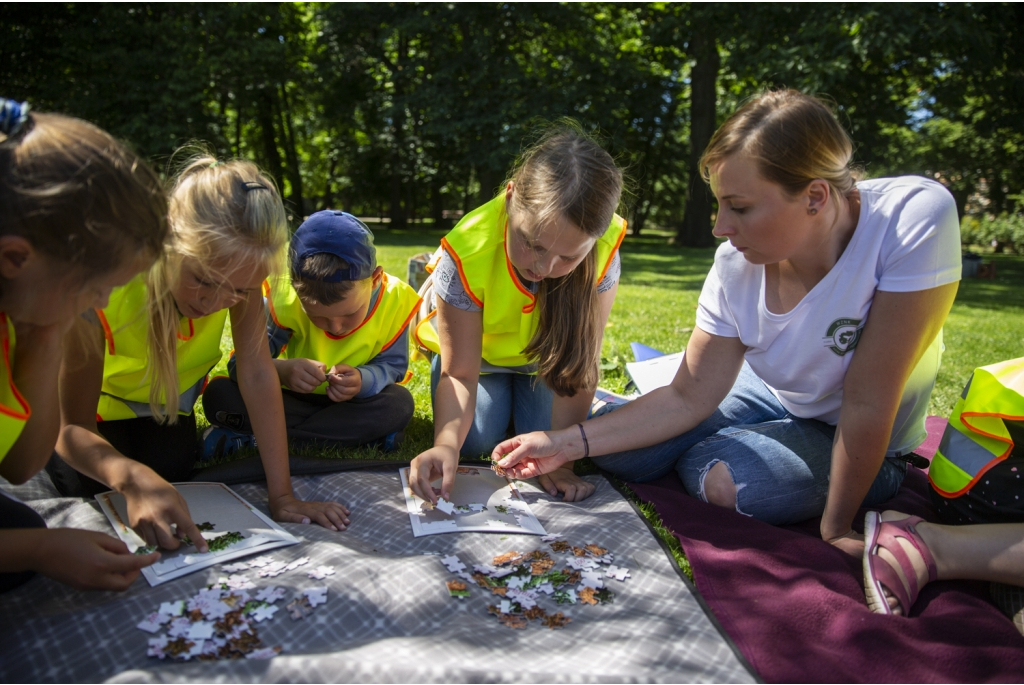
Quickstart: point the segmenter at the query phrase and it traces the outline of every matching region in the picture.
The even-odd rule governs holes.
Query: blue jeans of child
[[[594,458],[598,466],[627,481],[644,482],[660,477],[675,469],[689,494],[706,501],[703,485],[708,471],[719,462],[726,464],[737,490],[737,511],[775,525],[789,524],[822,515],[827,494],[835,427],[816,420],[798,418],[788,413],[775,396],[745,363],[732,389],[713,415],[689,431],[656,445]],[[906,462],[893,458],[886,458],[864,502],[864,506],[875,506],[894,497],[906,473]],[[615,410],[616,405],[609,405],[597,413],[602,414]]]
[[[511,422],[516,434],[550,429],[553,393],[538,376],[516,373],[492,373],[479,375],[473,424],[461,449],[461,455],[468,457],[489,456],[494,447],[505,439]],[[440,376],[440,356],[434,355],[431,366],[431,395],[433,403]]]

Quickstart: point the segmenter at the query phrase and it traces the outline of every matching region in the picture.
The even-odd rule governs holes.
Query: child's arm
[[[75,470],[109,486],[125,496],[130,524],[149,545],[157,545],[166,549],[177,549],[181,543],[171,529],[171,524],[176,524],[178,535],[187,535],[195,544],[198,551],[205,552],[208,546],[193,521],[184,500],[175,488],[150,468],[121,454],[97,432],[96,413],[103,378],[103,335],[100,327],[81,317],[69,335],[69,344],[65,346],[60,377],[60,402],[61,426],[57,444],[58,454]]]
[[[275,520],[298,523],[307,523],[314,520],[327,529],[344,530],[349,522],[347,508],[335,502],[305,502],[295,498],[291,487],[285,422],[280,380],[271,358],[264,323],[264,311],[262,297],[257,293],[252,293],[230,309],[232,329],[236,350],[236,364],[239,388],[246,405],[259,449],[267,480],[269,507]]]
[[[13,573],[31,570],[78,589],[114,590],[125,591],[137,577],[141,569],[157,561],[160,556],[158,552],[142,555],[131,554],[123,542],[103,533],[85,530],[65,528],[50,529],[42,528],[0,530],[0,547],[4,552],[0,557],[0,572]]]
[[[15,443],[0,462],[0,475],[15,484],[24,483],[44,467],[50,456],[56,443],[60,425],[59,406],[57,390],[61,355],[61,344],[66,324],[41,327],[15,323],[16,346],[11,371],[12,381],[30,407],[31,415]]]
[[[344,364],[339,364],[332,368],[327,379],[329,384],[327,391],[328,397],[337,402],[355,398],[367,398],[377,395],[388,385],[399,382],[404,379],[408,369],[408,329],[406,328],[387,349],[383,350],[364,364],[354,367]]]

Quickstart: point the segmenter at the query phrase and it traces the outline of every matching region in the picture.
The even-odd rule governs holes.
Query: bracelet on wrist
[[[587,437],[583,427],[582,423],[575,424],[579,427],[580,433],[583,441],[584,449],[584,453],[583,458],[589,457],[589,445]]]

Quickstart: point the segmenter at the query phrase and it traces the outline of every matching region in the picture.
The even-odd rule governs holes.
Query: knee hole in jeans
[[[713,459],[700,471],[698,497],[704,502],[725,508],[733,509],[739,513],[743,514],[738,505],[738,495],[740,490],[744,488],[746,484],[736,484],[734,475],[731,468],[727,463],[719,459]]]

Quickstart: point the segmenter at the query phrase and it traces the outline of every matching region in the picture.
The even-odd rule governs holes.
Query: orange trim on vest
[[[1007,443],[1008,447],[1003,454],[995,458],[999,459],[1003,459],[1008,456],[1014,445],[1013,441],[1005,437],[988,433],[980,429],[976,426],[964,420],[965,417],[985,417],[998,418],[1003,420],[1018,421],[1024,421],[1024,416],[1011,416],[997,413],[979,412],[962,412],[960,416],[960,421],[974,432],[981,435],[1000,442]]]
[[[531,292],[523,287],[517,275],[514,267],[508,255],[507,246],[508,225],[506,219],[505,230],[505,238],[502,244],[502,248],[504,255],[509,276],[518,290],[529,298],[530,302],[522,308],[522,313],[529,314],[533,312],[536,306],[536,296]]]
[[[21,412],[0,403],[0,412],[18,420],[28,420],[31,415],[31,407],[18,390],[14,382],[10,360],[10,343],[8,333],[7,315],[0,311],[0,334],[2,334],[2,347],[3,359],[7,372],[9,386],[15,398],[21,404],[22,410]]]
[[[609,255],[609,258],[603,270],[597,279],[597,283],[600,283],[605,277],[614,257],[625,237],[628,230],[628,222],[623,218],[622,231],[618,240],[615,246]]]
[[[954,499],[964,494],[976,485],[987,472],[989,470],[999,463],[1004,461],[1009,452],[1009,450],[1003,456],[995,458],[980,471],[966,486],[953,493],[947,493],[941,490],[934,482],[929,472],[928,476],[929,482],[932,486],[933,491],[947,499]]]
[[[413,336],[418,346],[425,349],[429,349],[427,345],[422,340],[418,335],[418,330],[420,326],[427,324],[427,322],[437,314],[438,309],[432,309],[426,317],[423,318],[413,330]]]
[[[412,371],[407,370],[404,378],[395,384],[405,386],[411,379],[412,379],[414,375]]]
[[[281,329],[291,331],[291,329],[282,325],[276,316],[276,312],[274,307],[271,286],[268,280],[264,281],[264,287],[265,297],[271,317],[274,323]],[[283,351],[283,346],[281,351]]]
[[[463,266],[461,260],[456,252],[451,247],[446,238],[441,238],[441,242],[445,249],[455,262],[465,291],[473,302],[479,307],[483,308],[484,304],[472,291],[469,285],[468,279],[464,272]]]
[[[108,354],[115,355],[115,348],[113,335],[109,323],[101,309],[94,309],[95,313],[97,314],[104,332],[104,336],[107,342]]]
[[[193,319],[189,318],[188,320],[189,324],[189,333],[188,337],[184,337],[180,331],[177,332],[177,338],[182,341],[189,341],[194,337],[195,333],[194,324]]]
[[[339,336],[334,335],[325,330],[323,332],[325,336],[332,340],[341,340],[353,334],[366,324],[373,316],[381,304],[388,280],[388,276],[386,272],[383,275],[378,296],[373,308],[359,325],[346,333]],[[300,300],[301,307],[301,297]]]
[[[393,345],[407,328],[412,319],[416,314],[422,302],[422,298],[418,298],[412,309],[403,323],[399,330],[392,339],[385,343],[381,350],[383,352]]]

